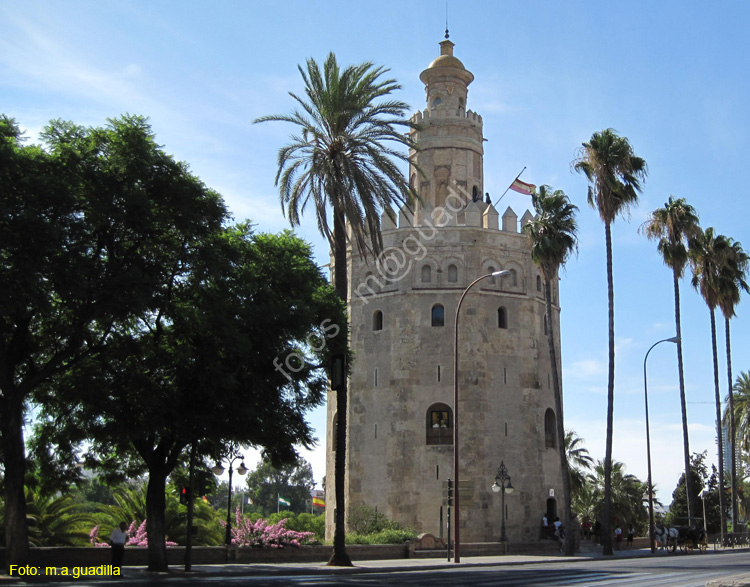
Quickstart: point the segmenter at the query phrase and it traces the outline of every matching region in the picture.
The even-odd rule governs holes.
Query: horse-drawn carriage
[[[683,552],[690,552],[697,550],[702,553],[706,552],[708,545],[708,537],[706,531],[702,529],[691,528],[682,526],[678,527],[666,527],[657,524],[654,528],[654,532],[657,543],[660,548],[675,552],[678,546]]]

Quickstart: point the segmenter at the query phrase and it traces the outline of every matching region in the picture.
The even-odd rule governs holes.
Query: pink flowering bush
[[[99,527],[98,525],[94,526],[89,534],[91,544],[95,547],[110,547],[110,544],[106,543],[107,542],[102,542],[98,535]]]
[[[242,516],[238,507],[235,516],[235,523],[232,529],[232,544],[241,547],[271,548],[298,547],[303,544],[311,544],[315,542],[315,532],[298,532],[284,528],[288,519],[282,519],[276,524],[270,524],[265,520],[259,519],[255,522]],[[226,522],[222,521],[222,525],[226,526]]]
[[[130,525],[127,531],[128,536],[131,536],[125,546],[135,546],[144,547],[148,546],[148,540],[146,528],[146,520],[144,520],[136,530],[135,520]],[[91,531],[89,535],[91,544],[96,547],[110,547],[110,543],[104,542],[98,535],[99,527],[97,524]],[[177,546],[177,543],[166,540],[166,547]]]

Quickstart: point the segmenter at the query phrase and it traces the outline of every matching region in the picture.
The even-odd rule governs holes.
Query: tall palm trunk
[[[335,469],[335,499],[333,552],[328,562],[329,566],[352,566],[352,562],[346,551],[345,544],[345,509],[346,505],[345,496],[346,453],[348,397],[347,396],[348,378],[344,376],[343,384],[336,392],[336,408],[337,426],[335,430],[336,438]],[[348,288],[346,228],[344,214],[334,206],[333,216],[334,264],[334,287],[337,294],[346,304],[348,296]],[[348,324],[342,324],[338,338],[334,339],[338,354],[347,354]]]
[[[738,532],[739,511],[738,502],[737,474],[736,465],[736,453],[735,448],[737,439],[736,438],[733,385],[732,375],[731,352],[730,327],[730,319],[725,316],[725,322],[726,344],[729,406],[729,432],[728,437],[731,444],[731,480],[732,502],[732,510],[733,532]]]
[[[26,521],[26,501],[24,489],[24,483],[26,467],[23,428],[23,394],[11,380],[9,375],[3,386],[3,395],[0,407],[2,422],[2,444],[4,460],[5,486],[5,540],[6,548],[5,559],[6,573],[11,565],[27,565],[29,555],[28,532]]]
[[[719,497],[721,528],[721,533],[722,545],[724,542],[724,536],[727,531],[725,510],[724,483],[724,471],[723,448],[722,430],[721,421],[721,405],[719,385],[719,379],[716,332],[715,313],[714,308],[710,308],[712,340],[712,344],[714,375],[716,410],[716,418],[718,449],[719,477]]]
[[[551,367],[557,425],[557,444],[562,475],[563,491],[563,516],[565,527],[565,556],[571,556],[575,555],[575,537],[572,526],[570,480],[569,468],[565,448],[565,438],[562,395],[554,337],[552,314],[551,281],[545,277],[546,314],[547,320],[547,334]]]
[[[611,505],[613,428],[615,357],[614,320],[614,298],[613,275],[612,250],[611,223],[605,222],[608,298],[608,329],[609,333],[608,366],[608,391],[606,445],[604,467],[604,496],[602,528],[603,555],[613,555],[611,528]]]
[[[688,525],[692,524],[693,514],[693,501],[695,497],[694,481],[690,466],[690,458],[688,424],[684,381],[683,360],[681,337],[681,323],[680,302],[679,279],[677,270],[673,268],[675,307],[675,319],[677,342],[677,351],[679,382],[680,399],[682,418],[685,473],[687,501]]]

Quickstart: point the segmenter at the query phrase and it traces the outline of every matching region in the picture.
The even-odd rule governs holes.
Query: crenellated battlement
[[[423,111],[417,110],[409,120],[415,124],[423,124],[431,120],[438,119],[446,119],[450,118],[465,119],[479,126],[483,124],[482,116],[471,110],[465,111],[460,108],[456,109],[441,108],[430,110],[427,109]]]

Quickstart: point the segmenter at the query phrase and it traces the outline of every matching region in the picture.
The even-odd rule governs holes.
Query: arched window
[[[444,307],[440,304],[436,304],[432,309],[431,314],[431,325],[434,327],[443,327],[445,323],[444,311]]]
[[[423,265],[421,269],[421,281],[424,283],[430,283],[431,281],[431,267],[428,265]]]
[[[497,311],[498,323],[498,328],[504,329],[508,329],[507,314],[507,310],[503,307],[499,307]]]
[[[433,107],[436,107],[442,103],[442,99],[440,97],[436,97],[433,101],[432,103]]]
[[[490,265],[487,269],[487,273],[491,273],[490,274],[495,272],[495,268],[491,266]],[[496,283],[496,277],[492,276],[494,277],[490,277],[489,280],[490,284],[495,285]]]
[[[479,191],[477,186],[475,184],[472,189],[472,201],[475,202],[481,200],[481,195]]]
[[[453,416],[451,408],[447,405],[442,403],[436,403],[429,407],[426,414],[426,444],[431,445],[449,445],[453,444]]]
[[[537,291],[541,292],[542,290],[542,281],[541,276],[537,275],[536,280],[536,285]]]
[[[514,287],[518,285],[517,271],[514,269],[510,269],[510,274],[509,276],[510,280],[510,284]]]
[[[448,266],[448,282],[451,283],[457,283],[458,279],[458,270],[456,265],[452,264]]]
[[[379,331],[383,329],[383,312],[377,309],[373,315],[373,331]]]
[[[545,446],[548,448],[556,448],[556,420],[554,411],[549,407],[545,412],[544,420],[545,440]]]

